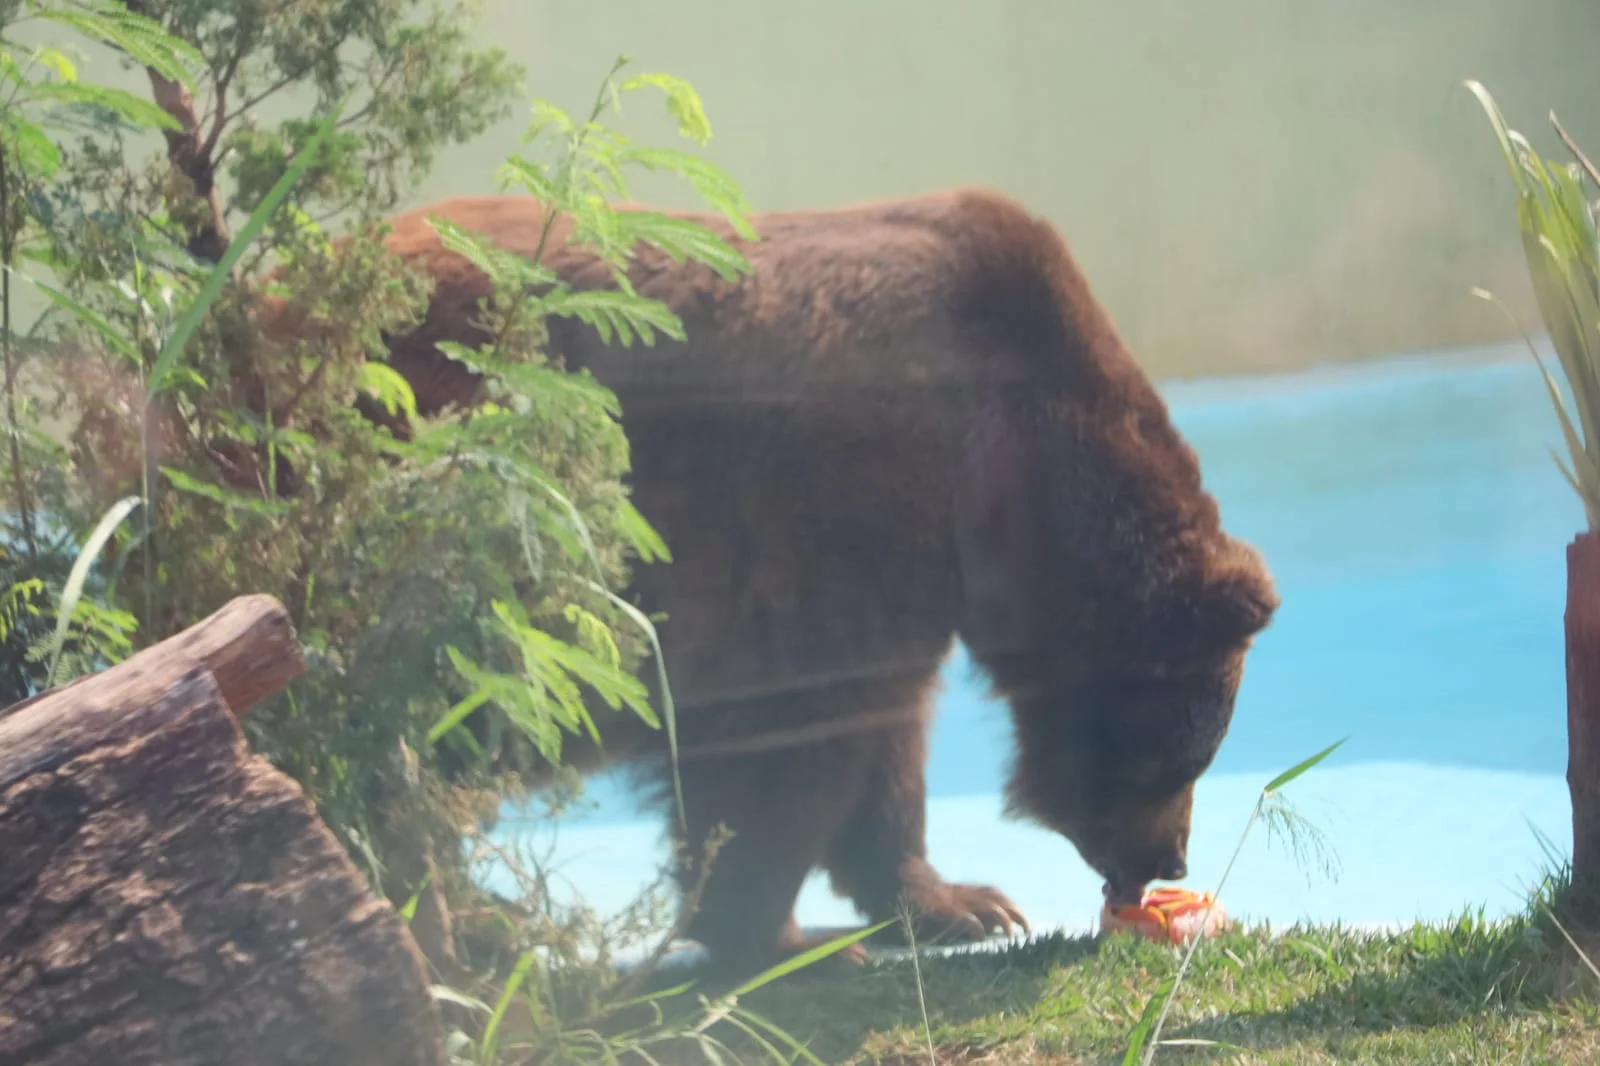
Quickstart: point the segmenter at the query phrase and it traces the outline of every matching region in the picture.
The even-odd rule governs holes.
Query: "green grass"
[[[730,991],[671,968],[644,975],[630,993],[656,990],[647,1002],[631,998],[603,1023],[607,1032],[652,1034],[646,1056],[621,1054],[625,1041],[597,1033],[593,1046],[609,1050],[603,1061],[686,1066],[694,1064],[803,1062],[844,1066],[950,1066],[985,1063],[1033,1066],[1194,1063],[1322,1064],[1326,1063],[1463,1064],[1600,1063],[1600,908],[1600,902],[1573,895],[1570,866],[1540,833],[1550,870],[1534,888],[1522,915],[1492,922],[1481,913],[1385,932],[1330,926],[1239,927],[1181,950],[1125,932],[1105,937],[1052,935],[1000,949],[882,957],[866,968],[805,970]],[[1310,829],[1284,802],[1279,791],[1339,748],[1335,743],[1266,784],[1240,839],[1262,820],[1294,837]],[[602,1062],[602,1058],[563,1057],[548,1034],[523,1044],[554,1054],[491,1059],[498,1063]]]
[[[1167,1020],[1156,1062],[1323,1063],[1600,1063],[1600,1004],[1594,980],[1549,922],[1532,916],[1497,923],[1467,916],[1451,924],[1375,933],[1328,927],[1236,930],[1204,943],[1196,953]],[[1151,996],[1179,967],[1180,953],[1125,933],[1103,938],[1047,937],[1007,951],[970,953],[920,960],[921,993],[909,962],[880,963],[849,977],[780,982],[744,999],[741,1003],[804,1042],[824,1063],[929,1063],[929,1033],[922,1024],[924,998],[936,1063],[1002,1063],[1020,1066],[1122,1062],[1132,1031]],[[1203,1047],[1185,1041],[1232,1045]]]

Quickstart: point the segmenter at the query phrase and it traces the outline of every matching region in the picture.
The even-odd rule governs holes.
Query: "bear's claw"
[[[998,932],[1010,937],[1018,926],[1026,936],[1031,931],[1026,918],[1018,906],[999,890],[988,886],[961,884],[941,884],[934,891],[925,893],[926,898],[915,901],[916,929],[919,939],[926,937],[936,941],[978,941]]]

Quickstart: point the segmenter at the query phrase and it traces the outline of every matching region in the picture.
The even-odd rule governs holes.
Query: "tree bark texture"
[[[1573,820],[1572,888],[1578,900],[1600,902],[1600,533],[1590,531],[1579,535],[1567,549],[1568,598],[1565,619],[1569,753],[1567,773]]]
[[[49,692],[0,716],[0,1066],[60,1066],[95,1062],[155,1066],[322,1064],[345,1066],[442,1066],[442,1032],[416,948],[393,908],[377,899],[294,782],[248,752],[229,699],[242,708],[281,687],[304,669],[284,609],[268,596],[238,599],[199,625],[105,672]]]

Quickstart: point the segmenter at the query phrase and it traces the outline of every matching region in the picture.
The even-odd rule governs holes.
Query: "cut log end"
[[[138,686],[152,693],[176,682],[187,670],[198,665],[212,674],[228,708],[240,717],[263,700],[284,689],[306,669],[290,618],[281,604],[268,594],[237,597],[208,617],[167,640],[92,678],[101,686],[111,681]],[[72,693],[91,677],[84,677],[0,709],[0,720]]]
[[[275,598],[265,595],[252,595],[236,598],[205,619],[160,646],[171,646],[172,656],[202,663],[215,679],[224,701],[236,716],[282,690],[307,670],[288,613]]]
[[[267,597],[238,599],[199,625],[108,670],[52,692],[0,721],[0,1047],[0,1062],[58,1066],[87,1062],[162,1064],[443,1066],[442,1029],[418,951],[393,908],[379,900],[295,783],[247,750],[220,672],[241,707],[257,701],[303,669],[282,609]]]

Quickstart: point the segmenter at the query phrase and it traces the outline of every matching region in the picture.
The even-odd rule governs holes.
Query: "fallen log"
[[[0,712],[0,1066],[49,1066],[98,1062],[153,1066],[305,1064],[443,1066],[442,1032],[417,949],[393,908],[378,899],[294,782],[248,751],[235,717],[304,671],[287,614],[270,596],[237,599],[195,627],[118,665]]]

